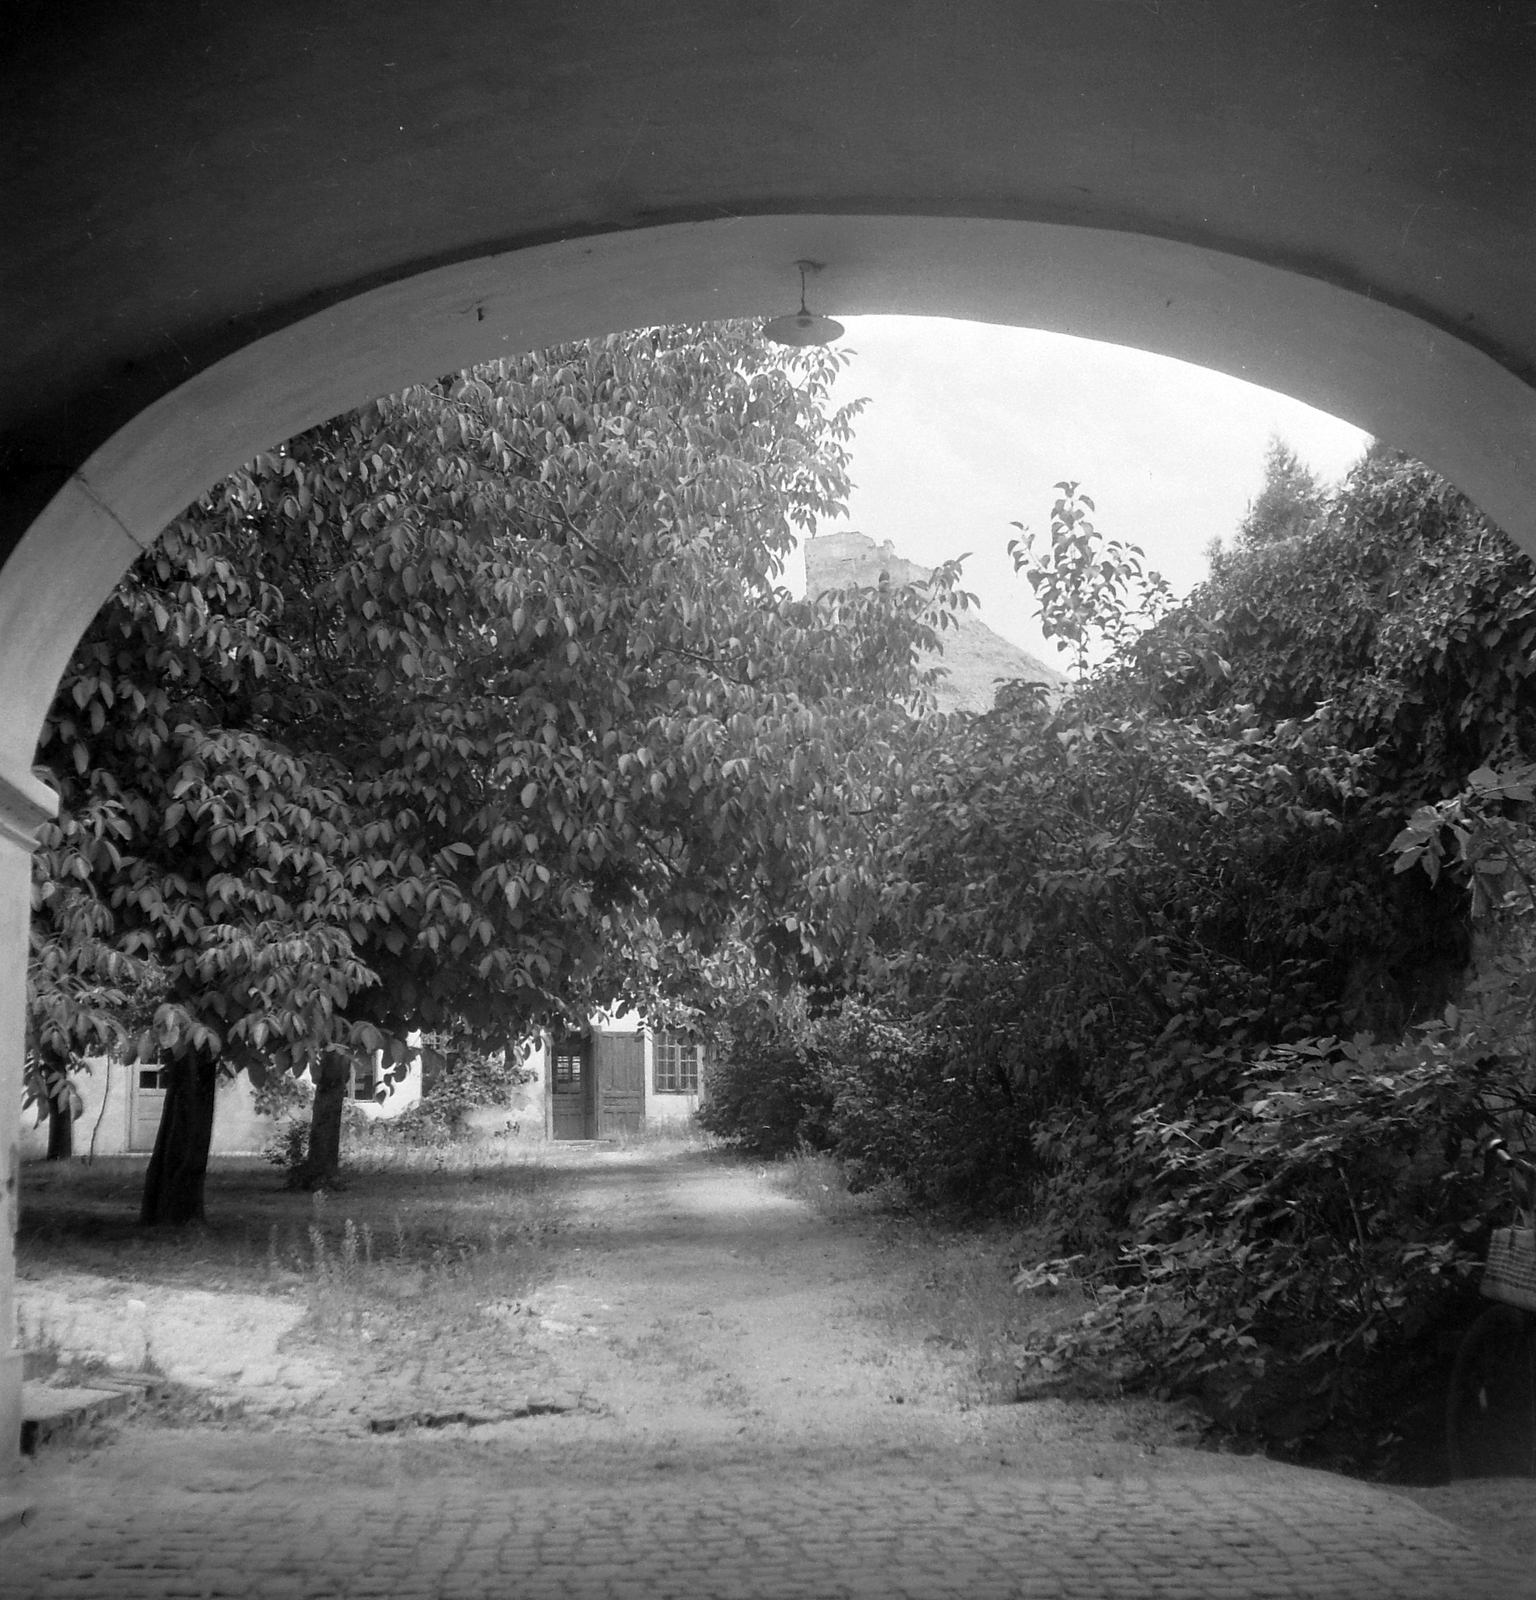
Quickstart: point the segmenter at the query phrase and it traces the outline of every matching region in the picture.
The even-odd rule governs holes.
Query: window
[[[347,1097],[353,1100],[372,1102],[376,1100],[378,1083],[376,1071],[372,1065],[364,1067],[353,1064]]]
[[[553,1088],[556,1093],[579,1093],[582,1085],[583,1046],[580,1040],[562,1042],[555,1048],[553,1060]]]
[[[659,1032],[654,1041],[655,1087],[656,1093],[698,1094],[703,1052],[703,1045],[677,1035]]]
[[[138,1070],[137,1087],[143,1090],[166,1090],[169,1085],[169,1069],[157,1067],[142,1067]]]

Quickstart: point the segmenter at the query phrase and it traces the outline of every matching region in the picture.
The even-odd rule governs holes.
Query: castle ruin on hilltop
[[[998,679],[1023,679],[1047,684],[1054,700],[1067,685],[1065,675],[992,631],[972,610],[955,613],[956,627],[943,630],[943,652],[937,661],[948,675],[937,685],[935,696],[940,710],[981,713],[993,708]],[[877,586],[884,575],[896,585],[927,583],[933,571],[897,555],[890,540],[878,544],[864,533],[848,532],[807,538],[800,543],[805,558],[807,595],[814,596],[834,589]]]

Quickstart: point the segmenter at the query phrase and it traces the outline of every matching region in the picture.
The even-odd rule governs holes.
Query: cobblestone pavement
[[[471,1600],[483,1596],[663,1597],[942,1596],[1276,1596],[1460,1600],[1536,1593],[1526,1562],[1480,1554],[1471,1536],[1396,1496],[1344,1479],[1264,1463],[1262,1472],[1228,1467],[1157,1478],[1117,1477],[1044,1480],[1005,1471],[923,1474],[913,1466],[774,1474],[771,1462],[704,1473],[648,1462],[599,1473],[531,1471],[528,1459],[490,1447],[424,1457],[402,1444],[359,1443],[320,1462],[285,1440],[133,1430],[113,1448],[33,1470],[27,1488],[40,1507],[28,1526],[0,1542],[0,1595],[50,1600],[158,1600],[163,1597],[399,1597],[404,1600]]]
[[[435,1279],[404,1301],[375,1283],[307,1330],[281,1283],[268,1295],[80,1281],[83,1269],[40,1274],[32,1290],[55,1297],[47,1319],[81,1349],[102,1350],[121,1319],[131,1360],[152,1340],[176,1393],[38,1454],[18,1486],[38,1509],[28,1525],[0,1540],[0,1600],[152,1600],[213,1597],[424,1600],[751,1597],[1236,1596],[1536,1600],[1535,1565],[1401,1497],[1345,1478],[1195,1448],[1172,1409],[1146,1400],[984,1402],[976,1360],[936,1300],[946,1284],[962,1295],[966,1322],[995,1313],[959,1264],[919,1237],[834,1226],[741,1165],[643,1151],[562,1158],[576,1166],[560,1240],[510,1287],[491,1271]]]

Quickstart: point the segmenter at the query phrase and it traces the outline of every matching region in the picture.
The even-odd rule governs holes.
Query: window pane
[[[702,1046],[679,1036],[663,1033],[657,1035],[654,1042],[655,1086],[658,1093],[696,1094],[698,1090],[699,1070],[702,1054]]]
[[[582,1078],[582,1053],[579,1046],[565,1045],[555,1050],[553,1086],[556,1093],[574,1093],[580,1091]]]

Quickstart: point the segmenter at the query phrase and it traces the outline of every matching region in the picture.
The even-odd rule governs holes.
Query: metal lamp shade
[[[787,346],[804,347],[828,344],[842,337],[845,331],[843,325],[833,319],[803,311],[774,318],[764,323],[763,332],[770,340]]]

